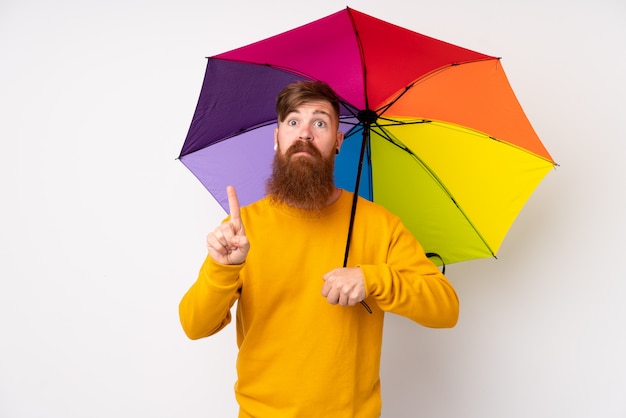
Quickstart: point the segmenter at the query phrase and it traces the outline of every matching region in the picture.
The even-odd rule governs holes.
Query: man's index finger
[[[240,220],[240,208],[238,198],[234,186],[227,186],[227,194],[229,206],[230,215],[232,220]]]

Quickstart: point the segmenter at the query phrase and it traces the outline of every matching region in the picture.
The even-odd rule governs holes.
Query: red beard
[[[308,141],[297,141],[283,155],[280,151],[276,153],[273,162],[273,172],[266,185],[266,191],[272,198],[283,202],[291,206],[312,211],[318,211],[326,207],[335,189],[334,180],[334,155],[324,158],[318,149]],[[297,152],[306,152],[310,155],[294,156]]]

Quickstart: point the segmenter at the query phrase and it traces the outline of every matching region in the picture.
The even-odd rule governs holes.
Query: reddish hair
[[[305,102],[318,101],[326,101],[330,103],[334,111],[336,119],[339,120],[340,108],[340,102],[337,95],[327,83],[320,81],[308,81],[298,81],[291,84],[282,89],[277,98],[276,103],[276,111],[279,123],[284,121],[288,114]]]

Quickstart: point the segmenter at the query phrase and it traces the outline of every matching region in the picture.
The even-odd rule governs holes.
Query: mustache
[[[297,141],[292,144],[287,150],[285,154],[289,157],[296,153],[301,152],[306,152],[316,157],[321,157],[321,153],[311,142],[307,141]]]

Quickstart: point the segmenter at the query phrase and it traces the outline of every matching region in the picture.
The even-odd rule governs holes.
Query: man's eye
[[[325,126],[325,122],[323,121],[316,121],[315,124],[316,127],[320,128]]]
[[[294,120],[290,120],[289,122],[288,120],[288,125],[291,126],[296,126],[297,124],[298,123]]]

